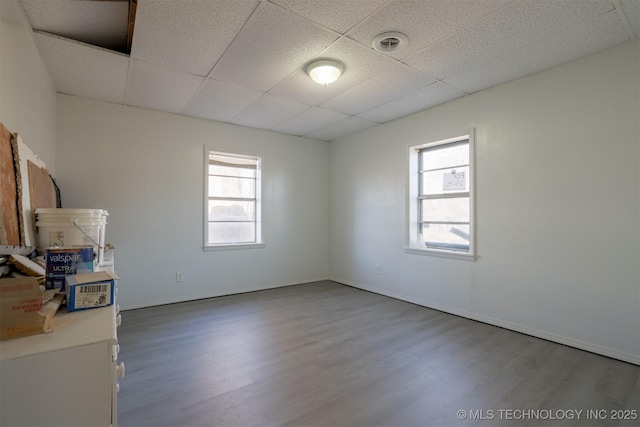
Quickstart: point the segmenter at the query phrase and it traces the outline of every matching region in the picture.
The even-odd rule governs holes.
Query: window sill
[[[266,247],[266,243],[248,243],[244,244],[230,244],[226,245],[204,246],[202,250],[206,252],[211,251],[219,251],[232,250],[255,249],[260,249]]]
[[[475,262],[476,258],[475,254],[460,253],[451,251],[446,251],[431,249],[421,249],[406,247],[405,249],[405,253],[410,254],[426,256],[432,256],[444,258],[455,259],[473,262]]]

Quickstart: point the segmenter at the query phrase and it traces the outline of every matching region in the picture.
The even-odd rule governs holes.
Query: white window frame
[[[475,208],[475,145],[474,128],[464,132],[459,133],[458,136],[409,147],[408,160],[408,190],[407,213],[407,246],[404,253],[442,257],[472,261],[476,260],[476,244],[475,231],[476,227]],[[469,251],[464,251],[441,248],[428,247],[419,239],[420,221],[420,194],[421,179],[419,154],[422,149],[461,142],[468,140],[469,148],[469,194],[470,212],[469,225],[470,229],[469,238]]]
[[[262,227],[263,222],[262,207],[262,189],[263,185],[262,172],[264,165],[264,157],[256,153],[250,153],[235,149],[221,149],[205,146],[204,151],[204,170],[203,174],[204,178],[203,219],[203,251],[209,251],[263,248],[266,246],[264,239]],[[256,169],[255,208],[255,228],[256,238],[255,242],[209,244],[208,234],[209,216],[208,210],[209,194],[209,156],[211,153],[240,158],[255,159],[259,161]]]

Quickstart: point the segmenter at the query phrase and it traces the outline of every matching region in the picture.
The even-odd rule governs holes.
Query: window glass
[[[464,166],[462,167],[447,169],[442,169],[435,171],[426,172],[422,173],[422,187],[424,195],[430,195],[460,192],[469,192],[469,166]]]
[[[238,220],[251,221],[255,220],[255,201],[240,201],[218,200],[208,200],[208,216],[210,221],[221,221]]]
[[[255,223],[251,222],[209,222],[209,245],[224,244],[252,243],[255,242]]]
[[[468,223],[470,218],[470,202],[469,197],[462,197],[458,198],[424,199],[422,201],[422,221],[441,222],[464,222]]]
[[[207,150],[205,220],[205,246],[219,246],[239,244],[260,243],[261,239],[259,226],[260,220],[260,183],[261,161],[259,157],[217,152]]]
[[[451,224],[425,224],[422,228],[422,235],[426,246],[438,249],[444,249],[468,251],[469,249],[469,234],[470,230],[469,225]]]
[[[469,163],[469,143],[463,144],[456,142],[456,143],[437,145],[433,147],[422,150],[422,160],[423,170],[430,170],[459,165],[464,165]]]
[[[434,142],[413,148],[415,153],[411,157],[415,171],[410,193],[412,198],[409,203],[412,208],[410,229],[412,233],[410,240],[412,247],[427,251],[432,250],[472,254],[473,200],[472,194],[473,180],[471,140],[468,136],[454,139]]]

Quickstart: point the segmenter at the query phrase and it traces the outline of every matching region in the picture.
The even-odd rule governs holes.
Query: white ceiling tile
[[[205,78],[177,71],[140,61],[134,60],[128,88],[126,104],[134,106],[176,113],[180,113],[202,84]]]
[[[36,44],[44,62],[59,92],[108,102],[123,103],[125,95],[129,62],[129,58],[124,55],[71,40],[43,33],[35,32]]]
[[[271,0],[272,2],[281,6],[297,14],[309,19],[343,34],[357,24],[389,0],[346,0],[325,0],[321,1],[315,0]]]
[[[394,65],[395,61],[350,39],[343,38],[334,43],[318,55],[314,60],[321,59],[330,59],[335,60],[343,64],[345,68],[343,73],[337,81],[325,87],[314,82],[306,73],[306,65],[314,61],[308,61],[305,66],[290,76],[283,82],[273,89],[270,93],[286,98],[295,100],[308,105],[315,105],[336,95],[379,72]]]
[[[206,76],[245,23],[258,4],[258,0],[192,0],[188,2],[169,0],[140,0],[137,7],[134,36],[131,55],[137,59],[202,76]]]
[[[442,83],[438,82],[397,98],[359,114],[357,115],[362,118],[380,123],[382,123],[415,113],[460,97],[465,94]]]
[[[255,90],[225,82],[221,82],[213,79],[208,79],[182,113],[190,116],[225,122],[230,120],[260,97],[263,93]]]
[[[613,6],[606,0],[529,0],[514,2],[481,21],[472,25],[407,59],[403,62],[439,79],[443,79],[483,63],[489,58],[497,57],[522,47],[537,39],[545,38],[550,34],[557,33],[569,27],[612,10]]]
[[[259,8],[238,35],[215,67],[211,76],[219,80],[234,82],[266,92],[283,79],[298,69],[339,37],[334,33],[269,3],[262,2]]]
[[[472,92],[502,83],[620,44],[640,31],[640,0],[182,0],[139,0],[132,58],[42,32],[36,33],[36,44],[58,90],[68,94],[171,112],[323,139],[334,139],[374,122],[383,122],[419,111]],[[19,0],[34,27],[85,40],[103,40],[125,30],[128,1],[78,0]],[[313,59],[336,59],[346,66],[344,75],[326,88],[312,82],[304,70]],[[395,54],[382,54],[371,49],[371,39],[384,31],[398,31],[409,35],[409,47]]]
[[[266,94],[231,120],[231,123],[251,127],[269,129],[297,114],[298,114],[310,107],[294,101],[278,98],[269,94]]]
[[[126,47],[128,20],[128,2],[107,1],[49,0],[21,0],[24,8],[33,29],[42,31],[106,48],[116,50]]]
[[[469,93],[481,90],[541,71],[584,56],[609,48],[626,41],[628,36],[615,10],[592,20],[567,29],[560,34],[555,34],[521,49],[487,62],[476,68],[444,80],[446,83]]]
[[[348,117],[348,118],[330,126],[318,130],[305,136],[316,139],[329,141],[367,129],[377,125],[378,123],[356,117]]]
[[[485,0],[479,1],[457,0],[396,0],[382,8],[361,24],[349,32],[348,36],[370,47],[373,38],[382,33],[392,31],[398,31],[404,33],[408,38],[408,46],[400,51],[388,53],[388,55],[397,59],[401,59],[442,39],[460,29],[506,5],[513,0]]]
[[[317,130],[336,123],[347,118],[348,116],[344,114],[316,107],[312,107],[276,126],[273,130],[284,133],[302,136],[309,134]]]
[[[397,97],[419,89],[435,82],[433,78],[427,76],[420,72],[410,68],[403,64],[398,64],[393,67],[377,74],[373,77],[323,103],[322,107],[353,115],[372,108]]]
[[[640,0],[622,0],[621,5],[626,18],[636,38],[640,38]]]

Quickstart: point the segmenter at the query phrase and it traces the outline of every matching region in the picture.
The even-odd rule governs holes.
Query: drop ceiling
[[[640,36],[640,0],[189,0],[138,0],[130,54],[126,45],[130,1],[113,0],[20,0],[32,28],[39,51],[59,93],[319,139],[328,141],[592,54]],[[334,59],[345,65],[345,72],[336,82],[324,87],[313,82],[304,71],[313,59]],[[407,35],[409,44],[402,50],[384,53],[372,49],[372,39],[389,30]]]

